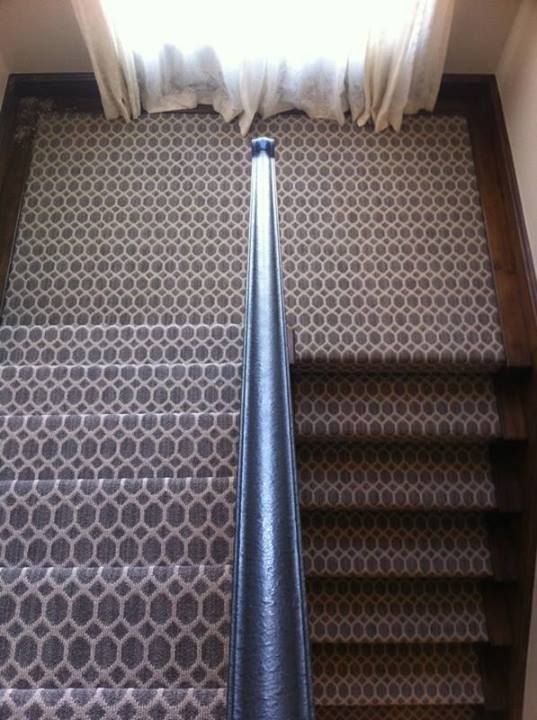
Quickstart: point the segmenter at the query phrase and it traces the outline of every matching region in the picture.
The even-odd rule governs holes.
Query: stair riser
[[[401,513],[325,514],[305,514],[302,521],[303,535],[304,567],[307,575],[313,577],[377,577],[394,578],[419,577],[445,578],[454,577],[482,578],[491,576],[493,572],[486,527],[478,515]]]
[[[147,415],[54,416],[0,417],[0,452],[3,462],[0,472],[0,480],[95,478],[223,476],[228,477],[234,475],[238,429],[238,416],[234,414],[217,414]]]
[[[479,583],[464,581],[421,581],[414,579],[408,581],[322,580],[308,582],[308,602],[312,641],[316,643],[341,644],[372,643],[479,643],[488,641],[485,614]]]
[[[476,652],[472,647],[458,646],[421,646],[407,645],[393,646],[387,645],[380,647],[368,645],[359,647],[333,646],[313,646],[313,657],[314,697],[317,705],[354,707],[369,706],[395,706],[420,705],[424,706],[467,705],[480,705],[483,701],[483,691]]]
[[[203,720],[226,720],[226,689],[204,690],[137,689],[113,690],[97,688],[91,690],[79,689],[51,690],[42,689],[34,690],[0,690],[0,705],[3,709],[3,718],[11,720],[56,720],[64,716],[72,720],[87,720],[95,718],[99,720],[116,720],[121,717],[131,720],[146,720],[151,717],[160,720],[175,720],[179,718]]]
[[[234,487],[231,481],[224,479],[182,481],[168,479],[147,481],[25,482],[0,484],[0,566],[98,566],[188,564],[223,564],[231,561],[234,530]]]
[[[314,376],[298,379],[295,389],[295,420],[298,437],[331,440],[339,438],[421,440],[489,440],[501,436],[502,432],[492,384],[488,378],[480,376],[395,376],[374,374],[361,377],[326,378]]]
[[[488,511],[496,508],[496,496],[488,452],[486,445],[386,444],[363,445],[334,443],[325,445],[303,443],[298,446],[298,460],[302,507],[311,510],[389,510],[400,511],[441,510],[462,511],[477,510]]]
[[[4,415],[57,414],[111,414],[201,412],[238,412],[240,405],[241,370],[239,365],[212,365],[174,365],[86,367],[42,367],[0,368],[0,413]]]
[[[0,326],[0,364],[20,366],[27,365],[36,366],[53,365],[77,366],[100,365],[202,363],[206,362],[237,363],[242,359],[242,330],[240,325],[168,326],[158,323],[153,325],[135,325],[131,324],[112,326],[84,325],[32,326]]]

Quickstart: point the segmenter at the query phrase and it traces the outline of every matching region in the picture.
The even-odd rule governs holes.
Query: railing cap
[[[252,157],[255,157],[265,152],[271,158],[275,157],[275,147],[276,143],[275,140],[267,137],[261,137],[259,138],[253,139],[251,143]]]

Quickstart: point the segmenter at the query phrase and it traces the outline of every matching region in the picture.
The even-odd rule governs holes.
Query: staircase
[[[491,381],[486,375],[410,375],[407,368],[398,375],[356,375],[296,373],[297,429],[300,438],[299,459],[302,495],[305,568],[308,578],[316,700],[322,711],[318,717],[447,718],[471,718],[474,706],[484,706],[486,699],[480,667],[480,648],[491,642],[492,618],[487,616],[484,592],[494,593],[495,561],[491,546],[486,516],[498,510],[487,445],[502,438],[503,434]]]
[[[0,717],[179,717],[222,718],[224,712],[233,530],[234,470],[239,390],[240,327],[109,326],[2,327],[1,407],[2,467],[1,472],[0,579],[2,631]]]
[[[0,493],[0,719],[144,719],[224,720],[234,497],[248,197],[248,154],[236,130],[210,115],[158,115],[128,126],[82,113],[45,111],[40,116],[0,334]],[[525,438],[524,423],[508,421],[498,376],[506,361],[466,122],[460,117],[415,117],[400,135],[344,128],[298,116],[280,116],[255,128],[277,138],[282,241],[289,322],[295,336],[294,394],[304,553],[313,649],[314,689],[318,720],[471,720],[479,710],[499,710],[489,690],[497,648],[510,642],[504,598],[512,577],[494,535],[504,507],[495,478],[496,448]]]

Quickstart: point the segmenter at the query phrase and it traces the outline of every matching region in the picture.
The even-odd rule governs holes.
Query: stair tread
[[[428,645],[364,645],[358,646],[314,645],[313,658],[314,695],[316,703],[323,705],[345,706],[444,705],[450,703],[457,705],[477,705],[483,703],[483,693],[477,655],[472,646]]]
[[[138,414],[0,416],[0,452],[3,462],[0,472],[0,480],[60,478],[102,478],[111,477],[230,476],[234,474],[238,424],[238,413],[179,413],[161,414],[145,413]]]
[[[306,574],[311,576],[406,577],[487,577],[492,575],[491,557],[483,518],[479,514],[421,513],[333,513],[306,513],[302,519],[304,564]]]
[[[336,580],[325,579],[308,581],[308,599],[311,640],[318,643],[475,643],[488,641],[484,610],[479,584],[475,582],[447,580],[370,581],[341,579]]]
[[[420,445],[416,444],[402,445],[348,445],[310,443],[299,445],[297,456],[299,472],[301,505],[306,509],[319,509],[436,510],[493,510],[497,504],[487,447],[483,445]]]
[[[418,376],[404,375],[370,374],[350,377],[335,377],[318,375],[299,376],[295,386],[295,421],[298,436],[332,439],[340,437],[375,438],[430,439],[493,439],[501,436],[500,420],[491,378],[481,375],[430,375]]]
[[[184,362],[240,362],[242,355],[242,327],[238,324],[216,324],[168,325],[160,323],[151,325],[143,324],[108,325],[0,325],[0,365],[74,365],[171,363]]]
[[[114,413],[118,414],[148,412],[152,413],[195,412],[223,412],[238,411],[240,404],[241,369],[240,363],[191,363],[181,364],[63,366],[59,365],[37,366],[0,367],[0,411],[2,415],[19,414],[63,414]]]
[[[157,322],[153,323],[65,324],[7,324],[0,326],[0,364],[29,365],[44,364],[105,364],[137,362],[220,361],[240,362],[242,351],[242,318],[241,322],[180,324]],[[324,340],[311,340],[311,327],[297,326],[292,329],[295,336],[295,359],[297,367],[303,370],[322,370],[327,372],[363,369],[378,371],[433,372],[461,372],[492,373],[505,366],[505,354],[503,348],[472,348],[467,350],[429,347],[400,349],[388,346],[384,348],[377,346],[368,348],[357,340],[360,333],[355,330],[338,332],[339,347],[330,344],[323,348]]]
[[[13,688],[128,687],[221,687],[226,683],[227,644],[232,571],[230,565],[218,566],[187,567],[169,565],[164,567],[0,569],[2,648],[0,667],[0,686]]]
[[[160,720],[177,720],[177,718],[196,718],[196,720],[225,720],[226,696],[225,688],[204,689],[194,688],[174,689],[166,688],[94,688],[90,689],[78,688],[54,689],[39,688],[35,689],[0,689],[0,703],[4,709],[5,717],[20,720],[34,720],[37,716],[41,720],[56,720],[60,717],[67,717],[71,720],[115,720],[127,717],[131,720],[146,720],[154,717]]]
[[[219,563],[231,561],[234,532],[234,480],[229,478],[147,479],[95,480],[51,480],[0,482],[0,566],[46,566],[160,564],[182,564]]]

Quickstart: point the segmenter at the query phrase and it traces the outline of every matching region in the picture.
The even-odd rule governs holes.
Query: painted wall
[[[0,0],[0,48],[5,61],[11,72],[43,72],[82,71],[91,70],[90,60],[75,18],[70,0]]]
[[[522,0],[456,0],[451,33],[447,54],[445,71],[451,73],[494,73],[500,59],[503,47]]]
[[[497,70],[497,77],[524,211],[535,260],[537,265],[537,4],[536,0],[524,0],[511,31]]]
[[[537,266],[537,0],[524,0],[511,30],[497,70],[497,77],[518,183],[520,194],[535,265]],[[535,720],[537,716],[537,685],[535,681],[537,674],[537,584],[536,582],[533,605],[533,621],[530,633],[530,641],[526,687],[524,715],[525,720]]]

